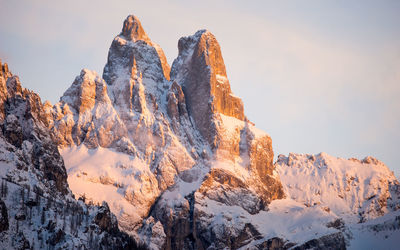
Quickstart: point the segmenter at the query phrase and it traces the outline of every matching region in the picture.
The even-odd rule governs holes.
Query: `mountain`
[[[129,16],[125,21],[121,32],[112,42],[103,75],[104,80],[93,71],[83,70],[53,108],[48,105],[46,111],[51,120],[49,127],[53,132],[55,141],[59,143],[68,170],[71,187],[75,195],[84,195],[98,203],[105,199],[117,216],[121,228],[138,238],[138,231],[143,225],[143,220],[151,214],[165,225],[166,237],[173,245],[194,233],[188,229],[184,236],[176,235],[173,229],[175,221],[168,221],[169,209],[194,202],[193,194],[199,190],[203,197],[243,207],[253,214],[267,207],[271,200],[283,197],[282,185],[273,173],[273,155],[270,137],[253,126],[244,116],[242,101],[231,92],[218,42],[210,32],[204,30],[179,41],[179,56],[174,62],[171,70],[165,59],[162,49],[148,38],[136,16]],[[185,217],[193,213],[188,206]]]
[[[161,48],[149,38],[137,17],[130,14],[125,20],[121,31],[112,41],[102,76],[91,70],[83,69],[56,104],[42,103],[38,95],[21,87],[17,77],[13,76],[4,65],[0,81],[0,113],[3,142],[0,147],[4,164],[1,174],[6,184],[2,185],[2,192],[14,184],[14,194],[3,199],[0,229],[7,245],[14,244],[23,227],[24,242],[44,244],[61,247],[114,248],[184,249],[341,249],[365,246],[369,240],[371,245],[388,249],[396,244],[399,234],[400,185],[390,170],[375,158],[368,157],[363,160],[335,158],[326,154],[279,156],[275,165],[271,137],[257,128],[245,117],[243,101],[232,93],[219,44],[214,35],[206,30],[201,30],[190,36],[181,38],[178,43],[179,54],[170,67]],[[37,205],[29,222],[12,213],[27,210],[30,193],[20,192],[18,186],[25,190],[40,190],[42,200],[52,200],[48,206]],[[62,215],[43,229],[42,214],[54,216],[62,210]],[[74,207],[66,211],[61,206]]]
[[[1,178],[0,211],[0,249],[24,249],[87,248],[120,249],[136,247],[135,243],[124,233],[120,232],[116,218],[110,211],[108,206],[105,202],[100,206],[88,205],[81,200],[77,201],[69,188],[67,180],[67,174],[62,157],[47,128],[49,126],[45,108],[38,95],[22,87],[18,77],[13,75],[9,70],[7,64],[0,64],[0,174]]]

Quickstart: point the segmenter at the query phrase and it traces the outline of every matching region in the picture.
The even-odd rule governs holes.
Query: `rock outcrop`
[[[50,118],[50,126],[54,133],[55,140],[61,146],[66,146],[79,145],[83,142],[88,148],[107,147],[117,145],[121,145],[121,150],[134,153],[135,149],[131,144],[124,142],[123,138],[127,133],[126,129],[116,112],[107,93],[107,84],[94,72],[84,69],[71,86],[64,94],[59,102],[53,107],[48,105],[46,110]]]
[[[213,147],[217,147],[217,143],[222,138],[215,138],[216,129],[213,123],[213,115],[219,113],[236,118],[240,120],[245,120],[243,105],[241,99],[233,95],[227,76],[223,59],[219,44],[213,34],[205,30],[200,30],[192,36],[181,38],[178,43],[179,54],[177,59],[174,61],[171,72],[171,80],[177,81],[183,87],[189,112],[195,122],[197,127],[203,135]]]

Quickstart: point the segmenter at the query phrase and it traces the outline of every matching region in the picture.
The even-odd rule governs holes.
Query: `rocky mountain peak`
[[[118,88],[133,87],[134,81],[140,78],[145,78],[150,79],[156,82],[160,82],[164,80],[169,80],[170,69],[163,51],[156,43],[152,42],[145,32],[138,18],[133,15],[130,15],[125,19],[122,31],[119,35],[115,37],[111,45],[108,56],[108,60],[103,72],[103,79],[110,85],[119,85]]]
[[[6,82],[9,76],[10,78],[11,74],[10,72],[9,72],[7,63],[2,64],[0,59],[0,102],[4,101],[7,96],[7,86]],[[2,107],[1,108],[2,110]]]
[[[214,35],[210,32],[206,30],[201,30],[190,36],[181,38],[178,43],[179,55],[172,65],[171,74],[171,79],[178,82],[182,86],[186,99],[189,113],[192,115],[197,126],[203,135],[212,144],[214,140],[214,136],[210,131],[214,127],[213,122],[213,115],[218,113],[242,120],[245,120],[243,105],[241,99],[233,95],[227,76],[224,62],[219,44]]]
[[[95,72],[87,69],[83,69],[80,74],[75,80],[72,85],[64,94],[61,100],[67,103],[72,107],[82,113],[87,110],[92,109],[97,101],[110,102],[107,93],[107,89],[106,84],[102,78]]]
[[[129,15],[125,20],[124,22],[122,31],[120,35],[124,36],[127,40],[130,40],[135,42],[139,40],[145,41],[146,43],[150,43],[150,40],[143,28],[140,21],[139,20],[135,15]]]
[[[11,75],[11,73],[8,68],[8,64],[6,63],[2,64],[2,62],[0,59],[0,77],[3,76]]]

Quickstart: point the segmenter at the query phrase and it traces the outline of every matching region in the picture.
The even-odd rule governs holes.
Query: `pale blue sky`
[[[120,32],[124,18],[131,13],[138,16],[150,38],[164,49],[170,64],[177,55],[177,42],[180,37],[192,34],[199,29],[207,28],[215,34],[221,46],[233,92],[244,100],[246,115],[260,128],[268,132],[272,137],[275,154],[294,152],[303,153],[318,153],[323,151],[336,156],[362,158],[367,155],[373,155],[387,164],[399,177],[400,164],[397,159],[400,143],[400,1],[190,1],[40,1],[0,0],[0,58],[9,63],[11,70],[19,75],[24,86],[39,93],[43,99],[55,103],[84,67],[101,72],[106,62],[108,49],[114,36]]]

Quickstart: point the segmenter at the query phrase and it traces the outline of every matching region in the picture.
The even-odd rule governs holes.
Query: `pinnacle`
[[[127,39],[135,42],[138,40],[142,40],[146,42],[149,42],[150,40],[143,28],[139,20],[136,16],[132,15],[129,15],[125,20],[123,26],[123,28],[121,34],[123,36]]]

